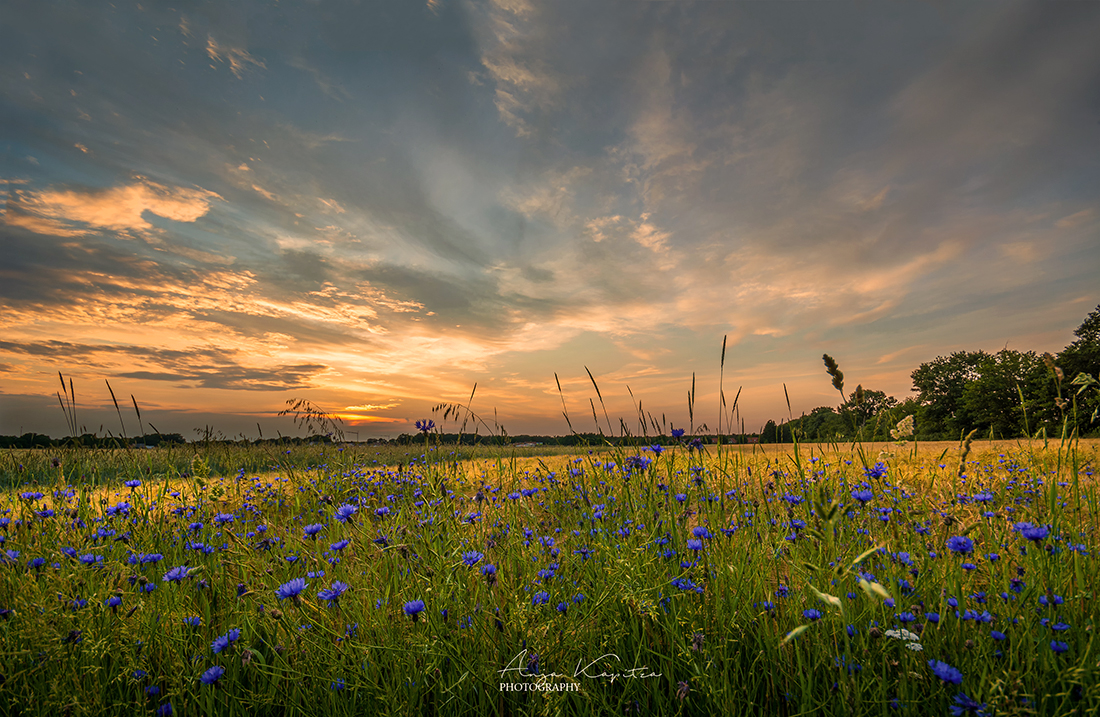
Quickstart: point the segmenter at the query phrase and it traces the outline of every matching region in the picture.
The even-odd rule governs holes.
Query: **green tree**
[[[849,431],[842,418],[832,407],[817,407],[809,414],[800,418],[800,425],[807,440],[824,441],[831,441],[846,436]]]
[[[1100,421],[1092,419],[1100,410],[1100,390],[1096,390],[1096,384],[1089,385],[1089,377],[1100,380],[1100,305],[1091,312],[1074,332],[1077,339],[1069,345],[1057,356],[1056,363],[1064,371],[1063,398],[1074,402],[1076,409],[1068,414],[1071,421],[1076,421],[1076,428],[1082,433],[1087,433],[1091,429],[1096,430],[1100,425]]]
[[[848,417],[858,434],[867,440],[876,440],[883,432],[884,422],[890,420],[886,413],[898,404],[898,400],[882,391],[865,389],[860,385],[856,389],[841,406],[840,415]]]
[[[1072,381],[1078,373],[1085,372],[1096,378],[1100,378],[1100,306],[1096,307],[1073,333],[1078,338],[1067,346],[1063,350],[1057,357],[1057,364],[1064,372],[1066,381]]]
[[[992,357],[983,351],[971,352],[956,352],[947,357],[938,357],[932,361],[922,364],[910,374],[922,408],[918,419],[918,433],[924,438],[952,438],[969,429],[973,422],[964,403],[964,393],[967,386],[981,376],[981,367]]]
[[[1046,405],[1053,405],[1049,373],[1042,359],[1034,353],[1005,349],[991,356],[987,355],[978,368],[979,375],[964,387],[961,403],[968,424],[961,427],[965,430],[974,428],[991,430],[995,438],[1011,438],[1023,434],[1027,424],[1028,430],[1034,431]],[[1025,425],[1025,410],[1031,420]]]

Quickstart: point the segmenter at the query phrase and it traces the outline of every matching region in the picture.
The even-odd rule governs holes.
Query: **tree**
[[[1100,409],[1100,391],[1096,390],[1095,384],[1090,388],[1089,377],[1100,380],[1100,306],[1097,306],[1074,332],[1077,339],[1069,345],[1057,356],[1056,363],[1064,374],[1062,398],[1076,402],[1076,412],[1069,414],[1076,427],[1083,433],[1094,423],[1093,418]]]
[[[1010,438],[1023,434],[1026,427],[1033,432],[1043,406],[1048,403],[1053,406],[1053,397],[1050,393],[1048,373],[1042,359],[1033,352],[1021,352],[1006,349],[985,358],[979,367],[979,375],[964,388],[961,402],[968,425],[962,425],[963,430],[990,428],[995,438]],[[1025,410],[1031,414],[1031,425],[1025,424]]]
[[[880,418],[886,412],[898,404],[898,400],[882,391],[865,389],[860,385],[841,406],[840,411],[841,416],[849,416],[857,432],[863,433],[869,424],[874,429],[879,429]],[[866,440],[876,440],[876,435],[862,435]],[[873,434],[881,433],[881,430],[873,430]]]
[[[1073,333],[1078,338],[1065,348],[1057,357],[1057,364],[1064,372],[1066,380],[1072,381],[1078,373],[1083,372],[1090,374],[1095,378],[1100,374],[1100,306],[1096,307]]]
[[[969,429],[973,422],[966,409],[963,399],[967,385],[981,376],[981,367],[992,357],[983,351],[971,352],[956,352],[947,357],[938,357],[932,361],[921,364],[911,375],[922,409],[920,417],[921,433],[928,437],[952,438]]]
[[[790,423],[785,423],[778,425],[772,420],[768,420],[763,428],[760,439],[760,443],[789,443],[793,442],[792,432]]]
[[[831,407],[817,407],[809,414],[799,419],[800,426],[807,440],[828,441],[836,440],[838,436],[842,436],[847,433],[844,421],[840,415]]]

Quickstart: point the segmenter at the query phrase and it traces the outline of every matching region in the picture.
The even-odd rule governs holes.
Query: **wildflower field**
[[[8,452],[0,463],[0,635],[0,713],[17,715],[564,714],[1092,714],[1100,705],[1100,652],[1096,645],[1097,441],[781,446],[645,446],[523,457],[504,447],[479,456],[433,445],[430,433],[421,447],[402,457],[361,446],[317,447],[260,455],[249,449]]]

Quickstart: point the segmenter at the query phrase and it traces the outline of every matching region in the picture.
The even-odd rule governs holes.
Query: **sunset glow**
[[[839,401],[820,362],[824,352],[836,357],[849,381],[905,398],[919,363],[962,349],[1059,351],[1100,299],[1100,44],[1100,5],[1093,3],[890,4],[533,2],[529,1],[291,4],[240,2],[180,6],[155,0],[138,4],[6,3],[0,42],[0,434],[67,432],[57,398],[59,372],[74,382],[81,425],[119,433],[107,380],[135,425],[131,394],[148,424],[189,437],[206,424],[230,436],[295,432],[289,418],[276,416],[289,398],[309,398],[365,438],[407,433],[439,403],[460,403],[512,433],[567,433],[562,400],[576,430],[593,430],[591,369],[613,421],[636,427],[637,408],[683,426],[694,374],[697,423],[718,421],[720,352],[727,339],[722,386],[749,432],[788,414],[784,385],[794,414]]]

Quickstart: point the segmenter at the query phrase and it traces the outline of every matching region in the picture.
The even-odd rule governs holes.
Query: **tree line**
[[[898,424],[911,415],[914,439],[923,440],[957,440],[975,430],[982,437],[1013,438],[1025,436],[1100,435],[1100,314],[1098,305],[1074,332],[1076,339],[1056,355],[1006,349],[993,353],[982,351],[959,351],[922,364],[911,373],[914,395],[901,401],[885,393],[857,386],[849,395],[844,392],[842,371],[829,355],[823,357],[827,371],[843,399],[838,407],[821,406],[798,418],[784,422],[768,421],[762,432],[761,442],[860,440],[889,440],[899,436]]]

